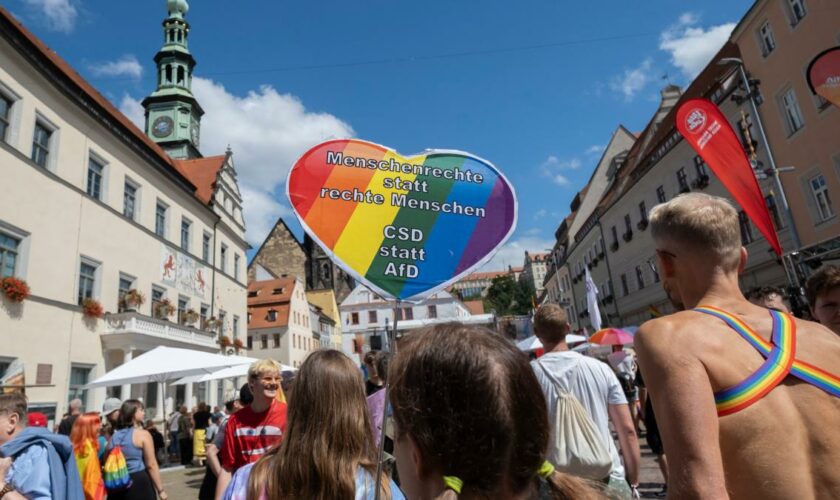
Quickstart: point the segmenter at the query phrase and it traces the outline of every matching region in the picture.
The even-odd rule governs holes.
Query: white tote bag
[[[607,445],[585,409],[574,395],[563,389],[562,387],[542,364],[537,362],[555,386],[559,394],[556,405],[555,420],[552,424],[552,439],[550,443],[548,461],[554,464],[558,470],[576,476],[594,480],[601,480],[609,476],[612,468],[612,459]]]

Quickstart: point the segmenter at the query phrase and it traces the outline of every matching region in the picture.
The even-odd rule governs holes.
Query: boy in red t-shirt
[[[248,369],[248,384],[253,394],[253,402],[231,415],[226,424],[223,444],[219,454],[222,468],[217,481],[216,498],[221,497],[236,470],[242,466],[256,461],[272,447],[279,445],[285,429],[287,408],[285,403],[277,400],[278,393],[282,379],[277,362],[269,359],[255,361]]]

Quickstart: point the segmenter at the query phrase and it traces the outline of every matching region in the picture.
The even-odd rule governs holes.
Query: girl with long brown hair
[[[382,500],[400,500],[404,498],[398,487],[383,474],[375,481],[378,455],[371,429],[371,420],[367,410],[364,383],[360,372],[351,360],[341,352],[333,350],[319,350],[309,355],[299,370],[289,402],[285,435],[281,444],[258,461],[250,472],[247,498],[340,500],[347,499],[374,499],[377,487],[381,488]],[[232,487],[243,479],[234,477]],[[237,471],[238,476],[249,473]]]
[[[101,425],[100,413],[96,412],[88,412],[76,418],[71,429],[70,438],[72,443],[77,466],[82,484],[85,500],[101,500],[105,498],[105,488],[101,473],[100,458],[104,454],[106,443],[105,439],[100,435]]]
[[[401,485],[410,499],[519,499],[590,500],[604,498],[596,490],[579,480],[558,472],[545,460],[549,441],[549,425],[546,401],[526,356],[495,332],[482,328],[450,323],[411,333],[401,343],[388,373],[391,389],[390,397],[396,426],[395,452]]]

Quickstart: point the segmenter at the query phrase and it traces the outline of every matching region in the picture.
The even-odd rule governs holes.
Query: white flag
[[[593,281],[588,269],[589,268],[585,268],[585,280],[586,294],[587,308],[590,318],[590,322],[594,330],[597,331],[601,329],[601,317],[598,305],[598,289]]]

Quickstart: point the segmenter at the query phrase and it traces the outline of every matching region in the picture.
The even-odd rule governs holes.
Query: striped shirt
[[[221,463],[224,468],[232,472],[246,464],[255,462],[272,447],[278,445],[282,439],[285,428],[287,411],[286,404],[275,400],[267,411],[260,413],[254,413],[250,406],[243,408],[231,415],[225,426],[223,445],[220,454]]]

